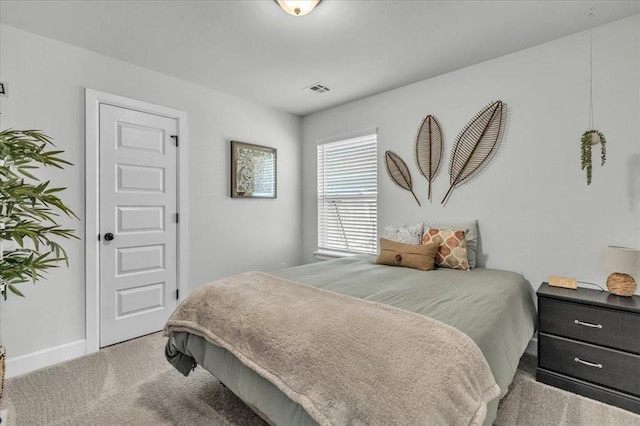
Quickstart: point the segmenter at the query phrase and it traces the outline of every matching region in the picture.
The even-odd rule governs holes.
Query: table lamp
[[[632,296],[636,289],[636,281],[631,275],[637,273],[640,266],[640,250],[630,248],[615,246],[608,246],[605,251],[604,264],[606,270],[612,272],[607,279],[607,287],[611,294],[622,296]]]

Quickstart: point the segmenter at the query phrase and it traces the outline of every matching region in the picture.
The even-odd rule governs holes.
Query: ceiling
[[[640,1],[504,1],[386,1],[324,0],[310,15],[295,17],[284,13],[273,0],[196,1],[121,0],[41,1],[1,0],[0,5],[0,22],[36,33],[280,110],[302,116],[351,101],[432,77],[588,29],[589,25],[588,10],[594,8],[594,27],[640,13]],[[330,88],[330,92],[319,94],[302,89],[318,82]]]

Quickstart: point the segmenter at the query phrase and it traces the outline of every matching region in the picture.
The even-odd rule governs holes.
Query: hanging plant
[[[583,133],[581,140],[581,156],[582,170],[586,170],[587,184],[590,185],[592,178],[592,146],[600,143],[601,147],[601,165],[604,165],[606,161],[606,139],[603,133],[597,130],[593,129]]]
[[[598,130],[594,129],[593,108],[593,32],[592,25],[594,14],[593,9],[589,9],[588,13],[590,34],[590,57],[589,55],[590,64],[589,101],[590,99],[589,110],[589,126],[591,130],[586,131],[582,134],[581,141],[581,169],[586,171],[587,185],[590,185],[592,178],[592,146],[601,143],[601,165],[604,165],[606,161],[606,139],[603,133]]]

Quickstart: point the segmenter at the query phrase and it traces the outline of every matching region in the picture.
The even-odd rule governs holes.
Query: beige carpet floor
[[[198,368],[186,379],[165,361],[163,351],[165,339],[158,333],[106,348],[97,353],[66,362],[7,380],[4,394],[0,401],[0,408],[8,410],[8,425],[231,425],[264,426],[264,422],[205,370]],[[525,356],[507,395],[501,402],[496,425],[538,426],[544,425],[640,425],[640,416],[536,382],[533,375],[535,358]]]

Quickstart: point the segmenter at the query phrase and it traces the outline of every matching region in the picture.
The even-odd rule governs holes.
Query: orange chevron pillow
[[[454,269],[469,270],[469,265],[467,255],[467,244],[465,230],[442,229],[436,228],[428,228],[423,237],[422,244],[435,243],[439,244],[438,252],[436,253],[435,262],[437,266]]]

